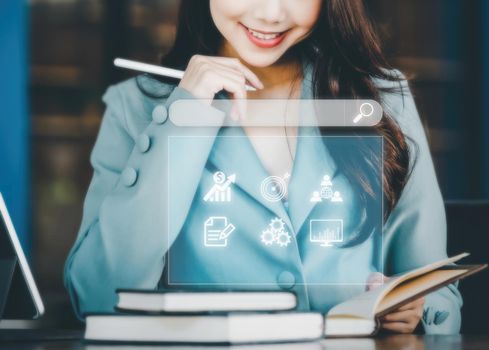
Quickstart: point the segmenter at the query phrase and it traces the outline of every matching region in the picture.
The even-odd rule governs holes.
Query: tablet
[[[44,312],[44,306],[37,287],[11,220],[1,193],[0,194],[0,299],[0,319],[30,319],[40,317]]]

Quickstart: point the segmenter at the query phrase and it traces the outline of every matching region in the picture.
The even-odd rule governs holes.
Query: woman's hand
[[[394,332],[407,334],[411,333],[415,330],[419,323],[423,315],[423,309],[425,301],[424,297],[415,300],[386,315],[381,318],[381,327],[386,330]]]
[[[205,56],[199,55],[194,55],[190,60],[179,86],[193,94],[196,98],[212,100],[218,91],[225,90],[232,94],[233,98],[237,100],[233,106],[231,112],[231,117],[236,120],[246,115],[246,83],[247,81],[258,89],[262,89],[263,85],[257,76],[248,68],[235,58]]]
[[[399,308],[384,316],[380,320],[381,324],[381,328],[392,332],[408,334],[413,332],[415,330],[423,316],[423,311],[425,300],[423,296]],[[375,288],[375,284],[382,283],[382,281],[387,281],[389,278],[380,273],[374,273],[368,278],[366,290],[369,290]]]

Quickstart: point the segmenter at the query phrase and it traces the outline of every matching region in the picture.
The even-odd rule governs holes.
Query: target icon
[[[287,185],[284,179],[278,176],[269,176],[262,181],[260,189],[262,195],[267,201],[272,202],[277,202],[283,199],[287,193]]]

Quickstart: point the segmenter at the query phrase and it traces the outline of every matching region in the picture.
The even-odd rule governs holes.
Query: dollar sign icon
[[[226,177],[224,173],[221,171],[219,171],[215,173],[213,177],[214,181],[216,184],[220,184],[224,183]]]

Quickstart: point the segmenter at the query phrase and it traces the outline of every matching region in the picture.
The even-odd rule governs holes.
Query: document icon
[[[204,228],[204,245],[207,247],[226,247],[228,242],[228,238],[235,229],[235,225],[228,223],[228,219],[225,217],[210,217],[205,221]]]

